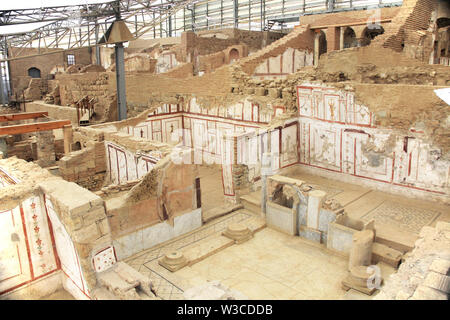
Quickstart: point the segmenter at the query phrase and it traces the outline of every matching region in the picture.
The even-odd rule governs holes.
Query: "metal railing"
[[[85,125],[89,124],[89,120],[93,117],[94,113],[94,105],[96,101],[95,97],[91,98],[90,99],[87,95],[75,102],[75,105],[77,109],[77,117],[79,125]],[[83,118],[87,113],[88,115],[87,120],[83,119]]]

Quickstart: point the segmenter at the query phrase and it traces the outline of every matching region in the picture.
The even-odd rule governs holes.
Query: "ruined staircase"
[[[241,202],[245,209],[255,214],[260,214],[261,212],[261,191],[260,189],[258,190],[242,196],[240,198]]]
[[[270,57],[275,57],[283,53],[287,47],[297,48],[302,49],[309,49],[307,48],[299,48],[300,38],[310,32],[309,25],[301,26],[297,26],[288,34],[260,50],[249,56],[239,60],[239,64],[242,68],[242,69],[248,73],[253,73],[254,68],[262,61]],[[314,48],[309,48],[312,50]]]

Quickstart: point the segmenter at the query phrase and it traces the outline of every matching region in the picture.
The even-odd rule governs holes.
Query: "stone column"
[[[326,192],[319,190],[314,190],[308,193],[307,219],[307,227],[315,229],[318,229],[319,223],[319,216],[320,210],[322,206],[322,203],[326,195]]]
[[[320,36],[320,29],[318,33],[316,29],[316,32],[314,40],[314,66],[318,66],[319,58],[319,54],[320,44],[319,40]]]
[[[38,157],[37,163],[42,167],[47,167],[51,166],[55,164],[55,157],[54,138],[53,131],[41,131],[36,133],[37,143],[37,159]]]
[[[340,50],[343,50],[344,48],[344,39],[345,27],[340,27]]]
[[[265,218],[266,211],[267,193],[267,176],[271,175],[271,157],[271,153],[265,152],[262,157],[261,170],[262,187],[261,188],[261,209],[262,217]]]
[[[352,247],[350,252],[349,263],[349,267],[350,271],[353,267],[364,266],[369,266],[371,263],[372,253],[372,249],[374,234],[372,230],[365,230],[358,232],[354,233],[352,240]]]
[[[69,154],[72,150],[73,136],[73,132],[72,125],[66,125],[63,127],[64,145],[64,151],[65,155]]]

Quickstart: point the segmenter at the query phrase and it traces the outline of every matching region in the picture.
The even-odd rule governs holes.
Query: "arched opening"
[[[379,35],[384,33],[384,28],[380,25],[374,25],[364,29],[363,34],[362,32],[361,46],[366,46],[370,44],[373,39]]]
[[[229,55],[229,59],[230,63],[232,63],[240,58],[239,51],[236,49],[234,48],[230,50]]]
[[[76,151],[81,150],[81,143],[78,141],[72,145],[72,151]]]
[[[344,48],[358,47],[358,42],[357,40],[355,31],[352,28],[348,27],[347,27],[344,32]]]
[[[327,42],[325,33],[322,31],[321,30],[319,37],[319,57],[323,54],[327,52]]]
[[[450,18],[444,17],[440,18],[438,18],[436,22],[438,28],[442,28],[446,27],[450,25]]]
[[[272,202],[273,202],[279,205],[290,209],[294,208],[294,204],[298,204],[298,197],[295,191],[292,187],[288,185],[280,184],[275,189],[272,195]]]
[[[28,75],[33,78],[41,78],[41,71],[37,68],[33,67],[28,69]]]

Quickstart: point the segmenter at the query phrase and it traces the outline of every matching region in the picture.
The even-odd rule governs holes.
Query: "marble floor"
[[[324,246],[306,241],[298,237],[288,235],[269,228],[265,228],[248,241],[238,245],[233,245],[218,252],[191,266],[185,267],[173,273],[160,266],[157,261],[164,253],[182,246],[195,244],[196,239],[211,237],[224,229],[226,225],[235,221],[250,218],[249,211],[240,210],[216,221],[206,225],[188,235],[183,239],[172,241],[129,258],[126,262],[137,270],[151,278],[163,299],[183,299],[183,291],[194,286],[200,285],[213,280],[218,280],[226,286],[239,291],[250,299],[284,299],[288,300],[335,299],[366,299],[371,298],[357,292],[346,292],[341,287],[341,282],[347,274],[348,259],[327,250]],[[386,277],[395,270],[384,264],[380,264],[382,276]]]
[[[195,264],[172,273],[160,266],[157,262],[164,252],[175,249],[180,245],[192,244],[191,240],[174,239],[175,242],[163,244],[156,249],[150,249],[143,254],[127,259],[129,264],[158,283],[164,299],[182,299],[184,290],[212,280],[218,280],[228,287],[239,291],[250,299],[369,299],[372,298],[353,290],[346,292],[340,286],[347,273],[348,259],[327,250],[324,246],[309,242],[299,237],[288,235],[266,227],[245,243],[228,247]],[[426,225],[433,225],[439,220],[450,221],[450,209],[446,206],[435,202],[408,198],[378,191],[368,188],[294,170],[289,176],[305,181],[316,188],[326,191],[329,196],[339,201],[351,217],[367,221],[375,219],[377,235],[412,247],[421,228]],[[220,169],[213,167],[201,167],[200,172],[202,191],[202,202],[203,210],[208,210],[223,204],[223,200]],[[194,239],[212,235],[219,232],[233,219],[246,219],[249,211],[239,210],[217,220],[213,220],[185,237]],[[379,263],[384,280],[395,271],[391,266]]]
[[[301,300],[346,299],[347,292],[341,288],[341,282],[347,275],[348,258],[344,258],[333,254],[322,247],[308,242],[299,238],[282,233],[269,228],[265,229],[257,233],[253,239],[239,245],[234,245],[223,250],[190,267],[186,267],[176,272],[176,276],[187,280],[193,286],[199,285],[212,280],[219,280],[226,286],[239,291],[250,299],[275,300]],[[381,269],[383,277],[391,274],[394,270],[385,264]]]
[[[327,178],[305,172],[301,168],[290,170],[288,176],[294,178],[304,181],[314,187],[326,191],[332,197],[344,206],[346,212],[350,217],[367,222],[374,218],[377,232],[377,236],[403,244],[408,247],[413,247],[423,226],[434,226],[437,221],[450,221],[450,206],[439,203],[435,201],[429,201],[391,194],[361,186]]]

